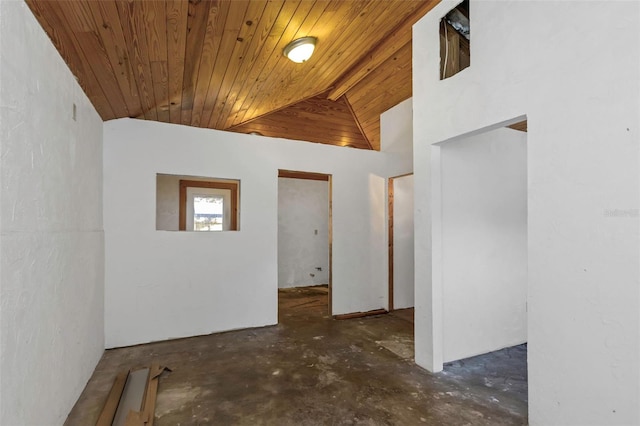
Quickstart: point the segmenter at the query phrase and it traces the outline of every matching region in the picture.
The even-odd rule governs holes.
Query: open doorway
[[[388,178],[388,210],[389,276],[388,310],[413,322],[414,316],[414,222],[413,201],[414,183],[413,173]]]
[[[331,316],[331,231],[331,176],[326,174],[285,170],[279,170],[278,181],[278,280],[279,322],[283,315],[321,318]]]
[[[433,231],[433,283],[441,292],[441,301],[436,301],[442,310],[440,347],[445,373],[478,382],[496,399],[508,401],[526,410],[527,400],[527,337],[528,252],[527,233],[528,225],[527,122],[521,121],[506,127],[496,126],[440,143],[432,147],[433,205],[432,227]],[[499,392],[494,384],[501,383]]]

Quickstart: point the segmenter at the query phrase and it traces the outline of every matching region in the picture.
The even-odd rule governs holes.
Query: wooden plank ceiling
[[[411,26],[440,0],[75,0],[71,1],[25,0],[71,69],[103,120],[128,117],[246,133],[258,132],[264,135],[367,149],[380,149],[379,114],[411,96]],[[315,54],[304,64],[291,63],[282,53],[286,43],[303,36],[318,37]]]

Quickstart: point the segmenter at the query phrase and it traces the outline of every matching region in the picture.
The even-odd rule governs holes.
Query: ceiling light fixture
[[[310,58],[314,51],[317,38],[309,36],[297,39],[291,42],[285,46],[284,51],[284,55],[294,62],[298,63],[302,63],[306,61]]]

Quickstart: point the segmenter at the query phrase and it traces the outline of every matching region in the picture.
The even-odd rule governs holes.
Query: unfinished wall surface
[[[325,181],[285,178],[278,178],[278,288],[285,288],[329,284],[329,183]]]
[[[414,206],[413,199],[414,181],[413,174],[393,179],[394,188],[393,193],[393,258],[394,264],[393,273],[394,309],[414,307]]]
[[[61,425],[83,389],[104,350],[102,192],[102,121],[24,2],[2,0],[0,6],[0,214],[0,425]],[[76,104],[76,121],[72,116]]]
[[[180,176],[172,175],[158,175],[156,185],[156,229],[161,230],[179,231],[179,210]]]
[[[640,423],[639,338],[640,287],[639,146],[640,3],[599,1],[549,2],[472,1],[470,5],[471,25],[471,66],[451,78],[439,81],[438,22],[457,2],[443,1],[414,26],[413,47],[414,160],[416,204],[415,233],[416,265],[416,363],[435,371],[443,367],[442,290],[436,278],[442,271],[442,253],[432,244],[431,219],[439,214],[440,200],[433,196],[433,164],[439,163],[439,152],[432,145],[473,131],[528,117],[528,311],[529,420],[532,425],[627,425]]]
[[[382,153],[127,119],[106,122],[104,140],[104,213],[106,269],[105,314],[107,347],[113,347],[240,328],[267,325],[277,323],[277,303],[278,169],[305,171],[331,174],[333,178],[333,308],[335,314],[383,308],[387,303],[387,264],[385,200],[384,185],[372,186],[370,181],[406,173],[412,164],[406,155]],[[155,231],[156,173],[240,179],[240,232],[204,232],[203,233]],[[372,208],[372,199],[383,201],[382,208]]]
[[[443,340],[443,360],[447,362],[485,353],[526,342],[527,260],[527,203],[526,132],[504,128],[442,144],[441,153],[442,221],[435,228],[442,236]]]

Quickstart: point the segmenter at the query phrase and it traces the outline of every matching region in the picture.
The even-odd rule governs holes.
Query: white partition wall
[[[439,75],[439,21],[457,2],[443,1],[413,27],[413,69],[416,283],[416,362],[432,371],[443,368],[443,290],[435,278],[443,272],[441,236],[432,232],[432,219],[442,218],[436,176],[441,153],[432,144],[528,118],[528,324],[529,420],[532,425],[627,425],[640,423],[640,218],[638,211],[640,195],[640,130],[640,36],[640,3],[619,1],[470,1],[471,40],[471,66],[445,81]]]
[[[278,169],[316,172],[332,175],[333,252],[333,313],[337,314],[385,308],[387,298],[387,257],[384,183],[387,177],[405,173],[411,166],[410,156],[338,147],[121,118],[105,124],[104,162],[104,205],[106,268],[105,316],[107,348],[277,323],[278,252]],[[156,231],[156,173],[240,180],[240,230],[224,232],[192,232]]]

